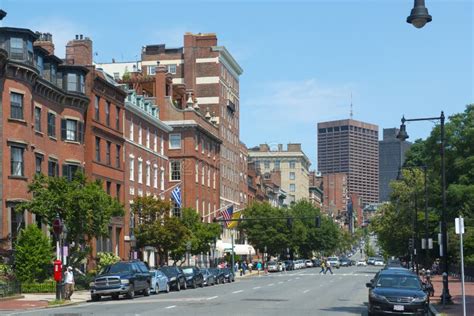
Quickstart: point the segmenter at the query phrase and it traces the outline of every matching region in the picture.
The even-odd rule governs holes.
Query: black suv
[[[203,287],[204,285],[204,280],[203,275],[201,271],[198,267],[182,267],[183,272],[185,275],[187,286],[189,286],[193,288],[195,288],[198,286]]]
[[[411,271],[398,269],[389,269],[385,270],[381,270],[373,281],[366,284],[369,289],[368,311],[368,315],[383,314],[398,314],[403,315],[407,314],[414,315],[426,315],[428,311],[429,298],[418,276]]]
[[[148,269],[144,263],[140,261],[123,261],[105,267],[99,274],[91,284],[90,288],[92,301],[98,301],[103,296],[110,296],[114,299],[118,299],[121,294],[132,300],[137,292],[141,292],[143,295],[148,296],[151,282],[151,277]]]
[[[180,267],[174,266],[164,266],[159,269],[159,270],[163,272],[168,278],[170,287],[174,288],[175,290],[180,291],[182,288],[185,289],[187,288],[186,280],[185,276],[183,272]]]

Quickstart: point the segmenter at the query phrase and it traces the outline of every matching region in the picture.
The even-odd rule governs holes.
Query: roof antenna
[[[351,96],[350,111],[350,119],[353,119],[353,108],[352,97],[352,93],[351,91]]]

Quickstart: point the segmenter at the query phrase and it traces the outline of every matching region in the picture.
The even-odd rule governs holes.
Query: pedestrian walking
[[[324,273],[325,275],[328,271],[332,274],[331,275],[333,274],[331,267],[331,263],[328,261],[325,262],[326,268],[326,269]]]
[[[262,266],[261,262],[258,262],[256,266],[258,272],[258,276],[259,275],[262,268]]]
[[[71,300],[71,297],[74,291],[74,279],[73,270],[71,266],[68,266],[66,271],[65,274],[65,300]]]
[[[325,266],[326,268],[325,264],[325,260],[323,259],[322,259],[320,265],[321,269],[319,273],[322,274],[324,273],[325,275]]]
[[[252,273],[253,266],[252,262],[249,262],[248,267],[250,273]]]

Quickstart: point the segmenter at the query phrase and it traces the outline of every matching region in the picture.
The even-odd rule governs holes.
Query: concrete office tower
[[[396,138],[396,136],[400,130],[396,128],[391,128],[387,129],[383,129],[383,140],[379,142],[379,201],[381,202],[388,201],[391,193],[390,184],[391,181],[396,179],[398,175],[400,167],[404,163],[406,151],[411,147],[411,143],[406,141],[402,142]]]
[[[255,162],[257,170],[264,176],[274,171],[281,171],[281,189],[287,193],[287,199],[284,204],[290,205],[291,202],[295,202],[299,200],[309,198],[309,173],[310,161],[301,148],[301,144],[288,144],[287,150],[283,150],[283,145],[279,143],[277,148],[271,148],[266,144],[262,144],[257,147],[251,148],[248,151],[250,162]]]
[[[322,175],[333,173],[346,173],[348,176],[348,185],[349,193],[356,193],[361,197],[364,204],[378,202],[379,159],[378,144],[378,126],[350,119],[317,123],[318,130],[317,134],[318,142],[318,169]]]

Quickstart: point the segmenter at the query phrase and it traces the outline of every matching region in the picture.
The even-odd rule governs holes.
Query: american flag
[[[230,206],[220,211],[220,214],[226,222],[225,221],[226,227],[230,224],[226,221],[231,220],[233,212],[233,205],[230,205]]]

